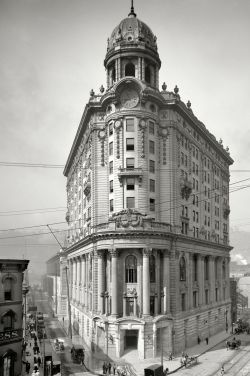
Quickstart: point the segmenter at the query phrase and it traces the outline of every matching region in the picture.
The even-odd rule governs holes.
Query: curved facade
[[[68,260],[73,330],[81,335],[93,350],[104,349],[108,355],[121,356],[130,349],[137,349],[140,359],[158,356],[162,345],[165,353],[180,351],[197,343],[198,336],[202,339],[222,330],[229,324],[229,254],[228,223],[230,210],[229,203],[229,167],[233,162],[228,152],[193,114],[190,102],[186,105],[181,101],[177,87],[172,91],[167,91],[166,85],[159,91],[158,75],[161,64],[157,50],[156,39],[149,27],[138,20],[132,8],[128,17],[115,28],[108,42],[108,48],[104,63],[107,74],[107,91],[102,86],[98,95],[91,91],[89,101],[85,109],[63,173],[67,178],[67,199],[68,245],[64,253]]]

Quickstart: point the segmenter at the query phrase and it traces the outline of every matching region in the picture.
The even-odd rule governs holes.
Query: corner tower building
[[[104,62],[107,77],[106,90],[102,87],[97,95],[91,90],[89,102],[86,106],[65,167],[64,173],[67,178],[67,200],[68,244],[64,254],[68,261],[71,314],[73,331],[81,336],[96,351],[101,348],[110,356],[121,356],[129,349],[137,349],[140,359],[159,356],[162,347],[166,353],[180,351],[197,343],[197,338],[204,339],[230,326],[229,267],[229,255],[230,249],[228,236],[229,202],[229,166],[233,161],[228,152],[193,114],[190,102],[186,105],[181,101],[178,88],[168,92],[165,83],[159,91],[159,71],[161,64],[157,49],[157,40],[149,27],[138,19],[132,7],[128,16],[114,30],[108,40],[107,51]]]

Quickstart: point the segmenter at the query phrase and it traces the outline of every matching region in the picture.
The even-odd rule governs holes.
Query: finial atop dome
[[[133,0],[131,0],[131,10],[129,14],[128,13],[128,17],[136,17],[136,13],[134,11]]]

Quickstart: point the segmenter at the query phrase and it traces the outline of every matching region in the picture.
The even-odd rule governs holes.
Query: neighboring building
[[[46,263],[46,274],[44,277],[44,291],[46,291],[48,295],[50,305],[52,310],[55,315],[63,317],[67,316],[67,293],[66,278],[66,274],[65,269],[67,265],[67,261],[65,257],[62,257],[60,253],[59,253],[49,259]]]
[[[232,262],[231,260],[230,265],[230,277],[235,278],[237,278],[245,276],[250,275],[250,264],[239,264],[236,262]]]
[[[168,92],[166,85],[159,91],[159,71],[161,63],[157,48],[156,37],[147,25],[138,19],[132,7],[128,17],[121,21],[108,39],[107,52],[104,62],[107,75],[107,88],[100,87],[100,94],[90,93],[90,100],[86,106],[65,167],[64,173],[67,178],[67,220],[69,227],[67,248],[63,253],[68,260],[73,328],[96,350],[100,348],[110,355],[122,356],[127,349],[137,349],[139,358],[150,358],[159,355],[162,346],[165,354],[182,350],[196,344],[198,336],[203,339],[225,329],[230,323],[229,253],[231,249],[228,237],[229,221],[229,166],[234,162],[228,152],[193,114],[190,102],[186,105],[181,101],[178,88]]]
[[[27,268],[29,261],[27,260],[5,259],[0,259],[0,376],[20,376],[22,371],[22,351],[23,329],[23,273]]]
[[[238,319],[244,316],[248,311],[248,297],[250,292],[249,285],[248,287],[248,292],[243,286],[248,285],[248,283],[244,284],[244,280],[240,282],[240,279],[236,278],[230,278],[230,286],[231,308],[231,319],[233,323],[236,323],[237,319]],[[247,295],[248,293],[248,296],[244,296]]]
[[[242,295],[248,299],[247,303],[246,300],[240,300],[238,308],[238,311],[240,311],[240,308],[245,307],[246,308],[248,307],[248,303],[250,300],[250,277],[247,276],[239,278],[238,283],[239,290]],[[241,307],[240,306],[241,304]]]

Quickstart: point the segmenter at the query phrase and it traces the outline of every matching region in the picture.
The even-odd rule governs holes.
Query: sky
[[[50,232],[46,226],[13,232],[3,230],[30,226],[51,224],[53,230],[66,228],[64,221],[66,209],[66,179],[63,175],[63,168],[14,167],[4,166],[1,162],[64,165],[68,155],[85,106],[89,99],[89,93],[92,88],[97,92],[102,84],[106,84],[105,70],[103,65],[108,38],[115,27],[130,12],[130,0],[0,0],[0,170],[1,175],[0,192],[0,257],[7,257],[15,247],[20,253],[20,257],[33,257],[33,265],[39,266],[41,254],[46,257],[57,251],[59,247],[52,235],[8,239],[25,233]],[[250,216],[247,205],[250,200],[250,180],[238,182],[250,178],[250,108],[249,103],[250,71],[250,51],[249,47],[250,27],[250,0],[135,0],[134,5],[138,18],[147,23],[157,37],[158,50],[162,63],[160,74],[160,84],[165,81],[169,91],[178,85],[183,102],[191,101],[193,112],[218,139],[222,138],[224,146],[229,146],[230,153],[235,162],[231,169],[231,183],[236,183],[234,187],[247,187],[231,194],[231,228],[250,232]]]

